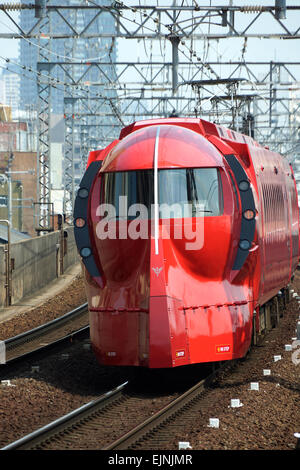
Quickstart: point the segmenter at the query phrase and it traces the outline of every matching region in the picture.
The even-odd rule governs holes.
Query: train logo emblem
[[[158,277],[161,271],[162,271],[162,267],[158,268],[160,267],[152,267],[152,269],[156,275]]]

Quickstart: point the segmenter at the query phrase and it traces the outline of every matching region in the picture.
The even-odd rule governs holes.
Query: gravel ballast
[[[13,316],[10,319],[0,323],[0,340],[4,340],[12,337],[41,325],[54,319],[59,317],[77,307],[87,302],[87,301],[82,274],[78,274],[68,286],[56,295],[40,305],[25,312],[20,313]]]

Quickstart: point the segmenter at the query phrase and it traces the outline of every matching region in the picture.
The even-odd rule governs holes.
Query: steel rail
[[[35,431],[15,441],[0,449],[3,450],[30,449],[54,435],[65,430],[66,429],[86,418],[97,411],[101,410],[112,402],[120,398],[128,384],[128,380],[111,391],[108,392],[96,399],[80,407]]]
[[[103,448],[102,450],[126,450],[150,433],[155,432],[156,429],[164,425],[168,421],[176,416],[176,414],[184,412],[184,408],[200,397],[204,393],[207,386],[211,383],[218,373],[229,366],[225,364],[214,371],[207,377],[199,382],[165,407],[121,437],[109,445]]]
[[[75,318],[75,317],[83,312],[87,309],[87,302],[69,312],[57,318],[39,326],[27,331],[21,333],[13,337],[4,340],[5,346],[11,345],[15,346],[27,340],[32,338],[36,335],[42,331],[47,331],[58,325],[62,325],[71,319]]]
[[[50,332],[56,328],[60,327],[75,319],[81,314],[87,311],[87,303],[85,303],[80,306],[65,314],[55,319],[37,327],[10,338],[3,341],[6,351],[11,351],[21,345],[33,341],[40,336]],[[89,327],[88,325],[70,333],[48,344],[35,349],[19,356],[14,357],[6,361],[2,366],[11,364],[21,359],[25,359],[31,355],[51,348],[74,337],[88,332]]]
[[[39,354],[48,352],[52,349],[54,349],[64,344],[65,343],[70,342],[75,338],[85,337],[89,335],[89,325],[78,330],[72,332],[50,343],[44,345],[20,355],[7,360],[5,364],[1,364],[0,368],[0,372],[8,373],[8,368],[15,365],[16,363],[27,360],[34,356]]]
[[[43,445],[43,443],[56,436],[68,431],[73,427],[79,428],[81,422],[84,423],[97,412],[101,410],[111,403],[119,399],[123,394],[128,382],[127,381],[112,391],[108,392],[97,399],[84,405],[62,417],[12,443],[9,444],[0,450],[21,450],[37,448],[39,444]],[[160,425],[167,420],[171,418],[185,407],[205,391],[205,387],[212,382],[218,371],[224,370],[225,366],[219,368],[203,380],[198,383],[162,409],[111,444],[98,450],[127,449],[129,445],[136,441],[144,435]]]

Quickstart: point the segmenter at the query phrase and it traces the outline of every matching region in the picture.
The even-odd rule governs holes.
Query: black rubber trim
[[[74,235],[78,251],[87,270],[92,277],[101,277],[96,263],[93,254],[88,225],[88,211],[90,191],[97,173],[101,167],[103,161],[95,161],[90,164],[81,181],[80,184],[75,201],[74,210]],[[81,250],[84,248],[90,248],[90,255],[84,258],[81,254]],[[78,218],[83,219],[85,223],[83,227],[76,227],[76,220]],[[81,192],[87,194],[85,197],[80,196]]]
[[[249,249],[241,249],[239,245],[237,253],[233,266],[233,270],[240,270],[245,262],[252,244],[255,234],[255,228],[256,222],[255,217],[250,220],[246,219],[243,215],[246,210],[252,210],[256,215],[256,211],[255,204],[253,194],[251,187],[250,182],[245,171],[237,159],[234,155],[224,155],[235,177],[237,184],[237,188],[239,192],[241,200],[242,208],[242,218],[241,223],[240,242],[244,240],[248,240],[249,244]],[[247,190],[240,190],[239,185],[243,181],[249,182],[249,186]]]

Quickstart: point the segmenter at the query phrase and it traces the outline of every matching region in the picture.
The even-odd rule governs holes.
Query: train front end
[[[74,213],[76,242],[84,265],[87,296],[89,305],[91,341],[99,363],[106,365],[141,366],[151,368],[168,368],[195,363],[221,361],[243,356],[251,342],[251,314],[248,277],[243,275],[234,280],[233,269],[240,237],[241,221],[228,165],[221,152],[203,136],[185,127],[157,123],[131,132],[106,151],[104,161],[101,153],[89,166],[78,191]]]

